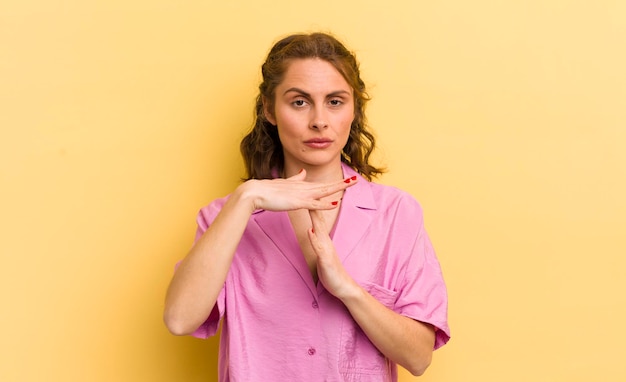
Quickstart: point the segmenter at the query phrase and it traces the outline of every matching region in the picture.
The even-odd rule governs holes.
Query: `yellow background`
[[[438,253],[449,288],[452,341],[434,354],[434,362],[421,381],[564,381],[625,381],[626,292],[626,3],[620,0],[408,1],[164,1],[82,1],[4,0],[0,8],[0,252],[1,256],[0,381],[216,381],[217,342],[170,336],[161,321],[163,297],[174,263],[188,251],[195,229],[195,214],[200,207],[234,189],[243,173],[237,144],[249,126],[261,62],[273,41],[284,34],[300,31],[332,31],[357,53],[373,97],[368,114],[381,146],[376,159],[391,170],[379,181],[408,190],[424,205],[427,226]],[[402,381],[413,380],[404,372]]]

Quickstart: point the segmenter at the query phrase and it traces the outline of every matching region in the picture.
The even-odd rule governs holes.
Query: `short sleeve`
[[[433,325],[436,331],[435,350],[447,343],[450,337],[450,330],[448,325],[447,316],[448,305],[447,292],[440,265],[430,240],[424,227],[422,210],[418,203],[414,200],[402,209],[409,215],[403,214],[406,218],[411,220],[415,228],[409,257],[404,274],[400,281],[398,288],[399,295],[395,305],[395,310],[401,314],[419,321]]]
[[[217,298],[216,303],[206,320],[202,325],[191,334],[193,337],[205,339],[215,335],[219,329],[219,324],[225,313],[225,293],[223,286]],[[217,216],[219,212],[224,204],[226,199],[218,199],[200,210],[196,218],[197,224],[197,228],[194,243],[197,242]]]

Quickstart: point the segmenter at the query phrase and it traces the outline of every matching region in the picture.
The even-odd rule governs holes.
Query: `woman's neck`
[[[341,162],[327,166],[305,166],[304,169],[307,173],[306,177],[306,181],[315,182],[326,182],[339,180],[343,178],[343,171]],[[303,167],[294,168],[297,166],[290,166],[286,164],[285,165],[283,177],[286,178],[296,175]]]

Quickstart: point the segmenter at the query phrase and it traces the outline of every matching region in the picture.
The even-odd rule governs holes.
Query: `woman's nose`
[[[309,127],[313,129],[323,129],[328,127],[327,117],[323,108],[314,108],[311,118],[310,122]]]

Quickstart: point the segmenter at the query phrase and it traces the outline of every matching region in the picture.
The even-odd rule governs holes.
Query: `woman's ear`
[[[263,106],[263,112],[265,117],[271,124],[275,126],[277,125],[273,111],[271,110],[271,106],[267,99],[264,97],[262,98]]]

